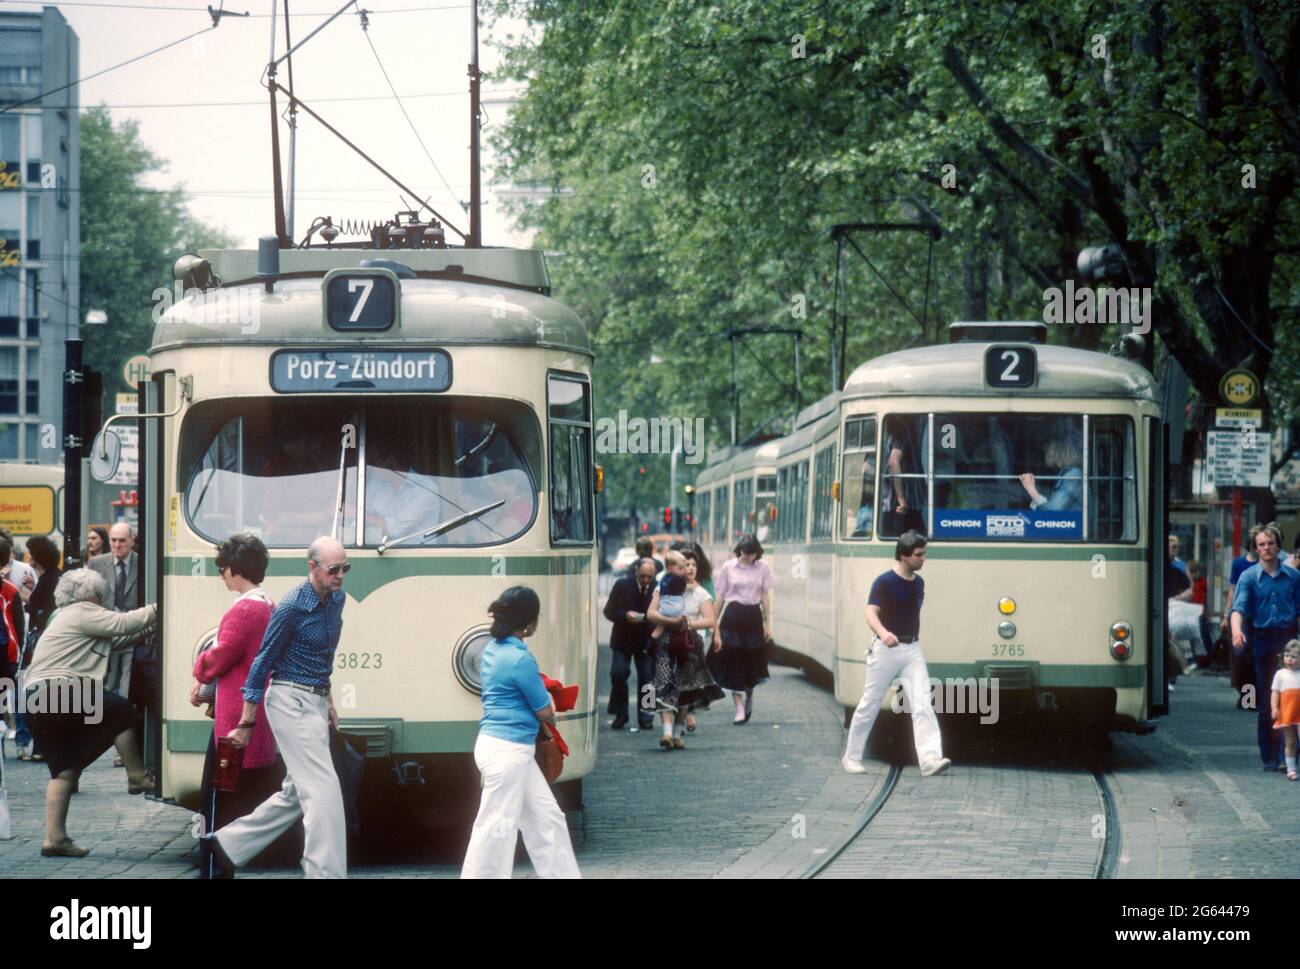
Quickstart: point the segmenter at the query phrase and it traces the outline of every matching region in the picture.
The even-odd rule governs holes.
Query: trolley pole
[[[733,405],[731,432],[731,444],[734,448],[738,441],[738,436],[740,421],[740,401],[738,380],[736,335],[733,331],[729,334],[731,343],[732,383]]]
[[[81,566],[79,540],[82,531],[81,516],[81,472],[82,468],[84,400],[83,343],[79,338],[65,340],[65,361],[63,407],[63,443],[65,479],[64,483],[63,548],[64,568],[75,568]]]
[[[470,179],[470,218],[469,237],[466,241],[466,248],[480,248],[482,243],[480,184],[480,130],[481,124],[480,81],[481,75],[478,64],[477,9],[477,0],[471,0],[471,61],[468,68],[470,83]]]

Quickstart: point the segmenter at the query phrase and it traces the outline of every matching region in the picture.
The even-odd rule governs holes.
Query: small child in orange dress
[[[1283,666],[1276,673],[1271,686],[1271,706],[1275,729],[1282,729],[1285,745],[1285,761],[1288,780],[1297,781],[1296,749],[1297,745],[1297,727],[1300,723],[1300,639],[1294,639],[1286,644],[1283,654]]]

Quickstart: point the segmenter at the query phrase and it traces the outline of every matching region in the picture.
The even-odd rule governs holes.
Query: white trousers
[[[543,878],[581,878],[564,816],[535,759],[535,747],[479,733],[473,755],[482,777],[481,801],[462,870],[462,879],[509,878],[512,872],[517,832],[522,833],[526,849],[538,875]]]
[[[347,878],[346,825],[341,789],[330,754],[327,698],[289,686],[271,685],[265,693],[265,713],[288,771],[281,790],[260,804],[251,814],[232,822],[216,832],[218,842],[234,864],[240,867],[253,859],[300,818],[305,822],[305,845],[301,864],[306,878]]]
[[[845,756],[852,760],[861,760],[865,754],[867,742],[885,694],[895,678],[900,680],[906,703],[906,708],[910,710],[916,750],[920,764],[943,757],[938,721],[931,702],[928,672],[919,642],[888,647],[875,638],[868,653],[865,687],[849,728]]]

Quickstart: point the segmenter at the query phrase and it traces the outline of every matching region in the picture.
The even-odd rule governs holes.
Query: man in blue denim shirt
[[[247,745],[263,694],[269,722],[288,771],[282,789],[247,816],[233,822],[205,840],[205,846],[218,852],[218,860],[233,867],[247,863],[302,817],[306,833],[302,866],[306,878],[346,878],[346,825],[342,795],[330,752],[329,729],[337,726],[337,715],[330,696],[330,676],[341,633],[345,597],[341,589],[349,565],[342,545],[331,537],[320,537],[309,547],[309,579],[288,593],[275,608],[242,691],[245,701],[240,724],[228,735],[240,747]]]
[[[1254,699],[1258,712],[1257,738],[1264,770],[1279,769],[1279,737],[1273,727],[1269,698],[1274,675],[1278,667],[1280,654],[1286,642],[1297,634],[1297,617],[1300,612],[1300,572],[1278,561],[1282,535],[1275,525],[1258,525],[1250,531],[1250,539],[1259,561],[1243,573],[1237,585],[1231,616],[1233,648],[1242,652],[1249,644],[1254,670]]]

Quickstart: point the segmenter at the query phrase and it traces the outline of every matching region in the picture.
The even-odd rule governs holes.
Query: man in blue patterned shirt
[[[343,546],[331,537],[317,538],[308,551],[309,578],[286,595],[275,608],[242,691],[245,700],[241,722],[228,736],[240,747],[248,743],[263,693],[267,717],[288,770],[282,789],[250,813],[203,840],[222,863],[237,867],[247,863],[302,817],[306,833],[302,867],[307,878],[346,878],[346,826],[341,790],[330,755],[329,728],[337,726],[337,715],[330,696],[330,675],[341,632],[345,597],[341,587],[349,567]]]

